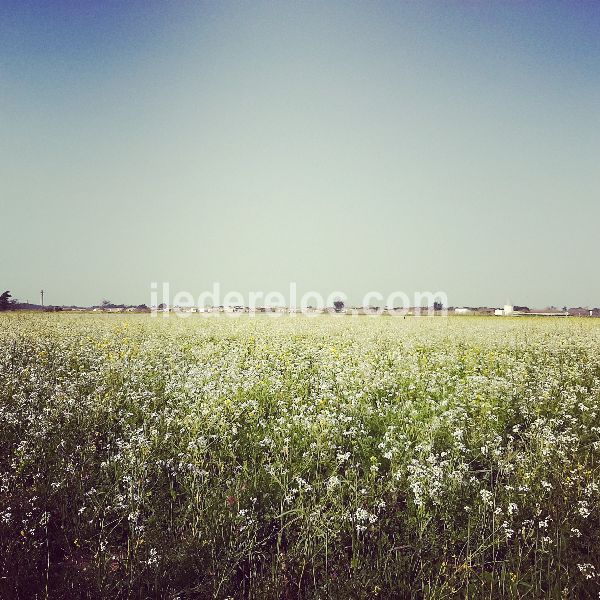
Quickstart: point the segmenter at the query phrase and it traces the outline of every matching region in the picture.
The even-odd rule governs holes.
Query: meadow
[[[145,315],[36,314],[0,314],[0,597],[8,598],[597,598],[600,591],[599,461],[600,457],[600,321],[590,319],[450,317],[419,318],[369,317],[154,318]]]

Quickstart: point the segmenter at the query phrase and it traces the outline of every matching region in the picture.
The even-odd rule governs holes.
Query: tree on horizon
[[[11,295],[10,291],[7,290],[0,295],[0,311],[5,311],[9,309],[11,303],[10,298],[11,300]]]
[[[334,304],[334,308],[336,312],[340,312],[343,310],[344,306],[344,302],[340,300],[336,300],[333,304]]]

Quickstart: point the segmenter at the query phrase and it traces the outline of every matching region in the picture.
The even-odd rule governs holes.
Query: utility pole
[[[41,293],[41,306],[44,307],[44,291],[42,288]]]

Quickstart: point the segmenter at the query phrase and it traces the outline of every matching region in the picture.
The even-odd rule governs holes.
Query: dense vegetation
[[[600,441],[600,322],[582,319],[297,317],[154,319],[146,315],[9,314],[0,317],[0,598],[311,598],[598,597],[600,560],[599,477]]]

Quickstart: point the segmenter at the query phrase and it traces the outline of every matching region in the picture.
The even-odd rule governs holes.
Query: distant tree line
[[[33,305],[26,302],[22,302],[17,299],[12,297],[11,293],[7,290],[0,294],[0,312],[12,310],[30,309],[39,310],[43,310],[47,312],[63,311],[62,307],[56,306],[47,306],[43,307],[38,305]]]
[[[149,311],[149,307],[145,304],[136,305],[116,304],[109,300],[104,299],[99,306],[102,310],[117,309],[134,309],[140,311]]]

